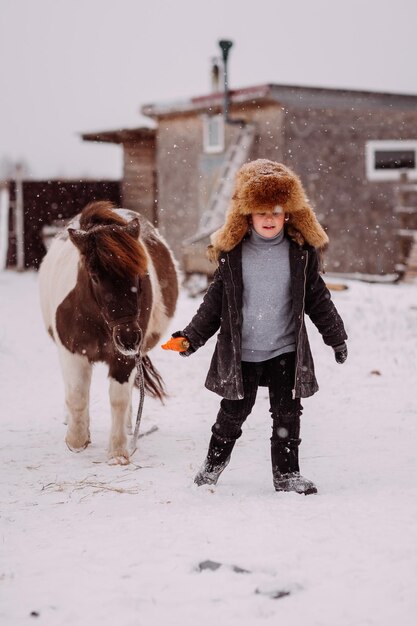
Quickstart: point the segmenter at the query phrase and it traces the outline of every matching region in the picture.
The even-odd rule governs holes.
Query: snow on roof
[[[332,88],[294,85],[264,84],[229,91],[231,104],[258,103],[276,102],[284,105],[311,106],[340,106],[343,102],[343,106],[351,104],[369,106],[393,106],[407,110],[416,107],[417,95],[359,90],[342,88]],[[153,118],[197,112],[218,110],[222,108],[225,94],[221,91],[190,98],[185,100],[146,104],[142,106],[140,110],[142,114]]]

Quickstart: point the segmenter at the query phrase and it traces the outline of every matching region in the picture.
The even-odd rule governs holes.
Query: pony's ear
[[[87,248],[88,237],[88,233],[84,231],[76,229],[68,228],[68,233],[70,238],[72,242],[78,249],[82,254],[86,252]]]
[[[140,231],[140,225],[139,220],[138,218],[134,218],[133,220],[129,222],[125,229],[127,233],[131,235],[133,238],[138,239]]]

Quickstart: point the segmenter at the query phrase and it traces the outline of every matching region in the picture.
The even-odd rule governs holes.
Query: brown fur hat
[[[292,170],[282,164],[264,159],[258,159],[243,165],[236,174],[234,190],[227,214],[225,224],[211,236],[211,245],[208,249],[208,256],[212,261],[216,261],[220,253],[230,251],[243,239],[249,228],[248,216],[253,212],[271,210],[278,204],[289,217],[286,227],[288,235],[300,244],[307,243],[317,248],[323,248],[328,242],[327,235],[317,220],[314,211],[308,201],[300,179]]]

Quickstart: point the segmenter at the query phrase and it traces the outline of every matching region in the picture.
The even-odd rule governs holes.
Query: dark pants
[[[299,439],[300,429],[300,418],[302,411],[300,398],[292,399],[292,390],[294,386],[295,368],[295,352],[284,354],[263,362],[255,363],[242,361],[242,371],[244,391],[244,398],[240,400],[232,400],[222,399],[216,422],[212,428],[213,435],[218,439],[225,442],[236,441],[242,434],[241,426],[251,412],[255,402],[258,388],[261,379],[267,381],[269,390],[270,406],[270,412],[273,416],[271,443],[289,439]]]

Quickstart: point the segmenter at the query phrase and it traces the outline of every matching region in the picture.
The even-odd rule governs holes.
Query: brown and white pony
[[[53,242],[39,269],[39,282],[41,305],[45,326],[57,345],[64,382],[68,424],[66,442],[71,451],[82,451],[90,442],[89,395],[93,364],[101,360],[109,365],[110,399],[112,419],[109,447],[109,463],[128,464],[127,434],[131,424],[131,397],[136,374],[135,356],[139,350],[144,355],[157,344],[174,313],[178,294],[178,281],[175,261],[166,243],[150,223],[137,213],[122,209],[115,209],[111,203],[103,201],[89,204],[82,211]],[[164,395],[161,378],[151,364],[149,357],[144,356],[143,366],[146,391],[161,399]]]

